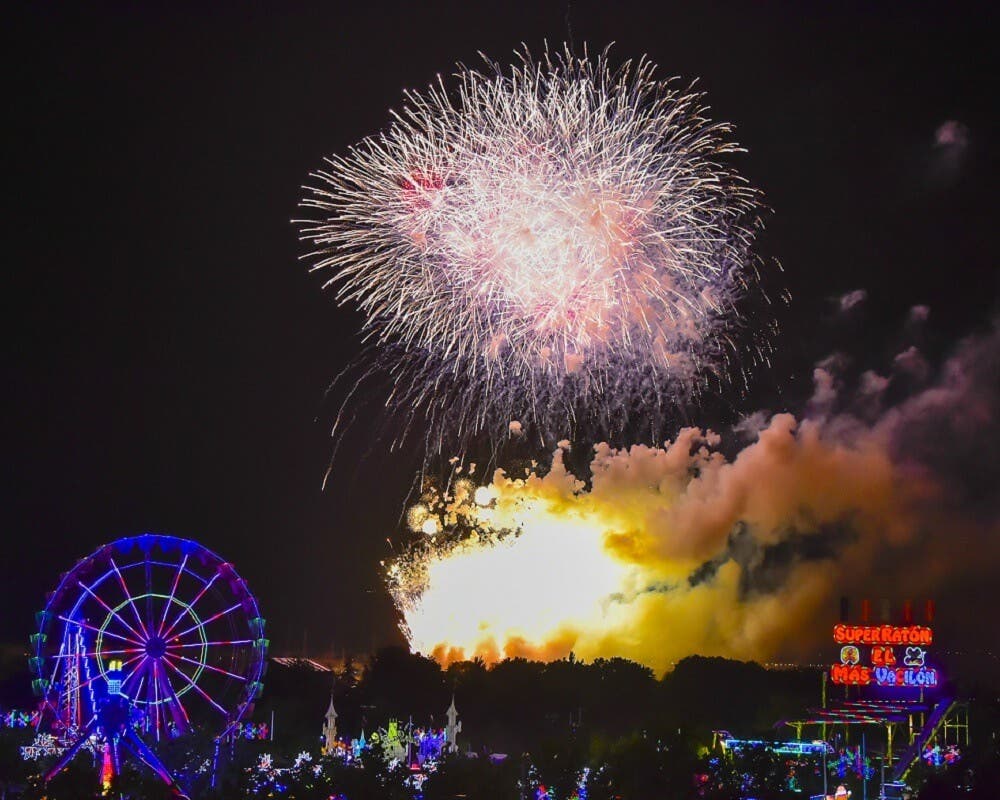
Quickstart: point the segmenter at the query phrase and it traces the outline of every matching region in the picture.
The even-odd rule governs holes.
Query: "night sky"
[[[619,59],[648,53],[665,75],[699,78],[717,119],[732,120],[749,154],[737,162],[774,209],[761,250],[782,263],[793,302],[781,309],[774,369],[757,374],[751,395],[706,410],[702,424],[723,428],[758,407],[797,411],[811,391],[811,367],[835,349],[851,353],[859,369],[883,366],[898,349],[909,307],[924,303],[932,309],[920,347],[936,363],[962,338],[986,330],[998,311],[995,13],[951,4],[838,4],[805,12],[812,4],[533,3],[529,4],[233,4],[101,4],[79,15],[43,2],[5,14],[5,243],[7,284],[3,368],[6,399],[0,642],[24,642],[58,575],[103,542],[151,530],[197,539],[235,563],[261,601],[276,651],[336,652],[401,641],[378,571],[422,455],[415,447],[394,453],[367,435],[380,410],[377,396],[334,462],[332,486],[320,488],[331,452],[329,382],[356,353],[359,318],[320,290],[321,278],[307,273],[294,225],[302,184],[323,159],[383,127],[405,88],[421,88],[459,61],[477,65],[479,51],[505,61],[523,41],[534,50],[567,39],[599,49],[613,40]],[[838,297],[862,288],[868,297],[848,319],[838,313]],[[988,474],[997,475],[996,451],[981,454]]]

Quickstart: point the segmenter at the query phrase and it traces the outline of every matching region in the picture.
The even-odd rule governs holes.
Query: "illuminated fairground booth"
[[[894,616],[887,601],[883,601],[878,621],[873,620],[869,600],[862,601],[859,622],[851,622],[848,601],[842,598],[840,620],[832,627],[832,664],[823,672],[820,708],[809,709],[801,719],[779,721],[778,726],[794,728],[797,740],[810,739],[826,744],[823,750],[824,772],[834,787],[840,782],[874,783],[885,797],[899,796],[909,772],[922,760],[932,768],[956,762],[969,741],[968,706],[953,694],[934,655],[934,604],[927,600],[920,620],[915,619],[912,602],[905,602]]]

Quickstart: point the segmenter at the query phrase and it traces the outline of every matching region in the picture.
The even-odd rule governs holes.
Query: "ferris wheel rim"
[[[41,687],[42,698],[50,698],[62,660],[84,658],[89,672],[91,658],[98,668],[79,688],[101,678],[108,680],[105,658],[119,657],[123,668],[132,667],[122,682],[123,688],[132,680],[131,700],[140,707],[176,706],[185,723],[191,723],[181,696],[196,693],[225,718],[225,731],[248,714],[259,691],[266,666],[267,642],[257,600],[232,564],[199,542],[167,534],[146,533],[117,539],[94,550],[63,574],[47,601],[32,642],[32,670]],[[194,605],[222,578],[215,596],[232,598],[222,611],[205,617],[194,610]],[[82,652],[63,652],[71,631],[84,632],[96,633],[96,640]],[[168,590],[153,592],[151,574],[153,566],[174,571]],[[200,684],[205,673],[213,673],[228,682],[220,685],[229,698],[212,696]],[[99,591],[106,581],[118,582],[125,598],[109,603]],[[145,591],[130,589],[125,576],[140,568],[145,572]],[[82,618],[82,611],[92,601],[105,613],[96,626]],[[210,637],[206,627],[219,619],[235,634],[224,638]],[[198,587],[193,601],[178,596],[178,588],[183,577]],[[162,608],[144,623],[139,605],[145,601],[148,616],[155,600]],[[218,657],[229,670],[209,662],[209,648],[218,648]],[[158,729],[166,711],[153,711]],[[200,572],[188,566],[192,560],[203,568]],[[179,551],[179,561],[169,558]],[[146,695],[141,694],[147,677]]]

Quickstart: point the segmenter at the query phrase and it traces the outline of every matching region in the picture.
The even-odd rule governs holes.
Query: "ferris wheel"
[[[197,729],[221,738],[249,713],[261,691],[268,644],[256,599],[232,565],[196,542],[166,535],[147,534],[117,540],[98,549],[65,574],[38,618],[38,630],[31,638],[33,687],[41,699],[39,727],[48,726],[71,748],[88,737],[102,737],[113,744],[116,758],[118,740],[148,763],[151,754],[135,733],[155,742]],[[112,731],[102,730],[102,709],[127,706],[127,724]]]

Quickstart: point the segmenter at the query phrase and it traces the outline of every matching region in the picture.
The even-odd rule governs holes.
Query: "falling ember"
[[[513,418],[551,442],[572,423],[606,432],[653,420],[734,372],[748,371],[766,350],[770,324],[757,318],[739,345],[740,303],[756,292],[759,262],[752,249],[760,224],[759,194],[725,162],[741,148],[731,139],[731,126],[708,119],[703,95],[655,77],[655,66],[644,58],[613,69],[607,55],[577,57],[568,48],[534,61],[526,51],[509,71],[491,63],[485,72],[459,67],[453,92],[442,83],[411,93],[385,133],[365,140],[315,173],[302,205],[317,214],[299,223],[315,268],[327,273],[340,301],[360,308],[372,360],[368,367],[393,377],[390,410],[407,419],[417,411],[461,445],[481,432],[499,440]]]

